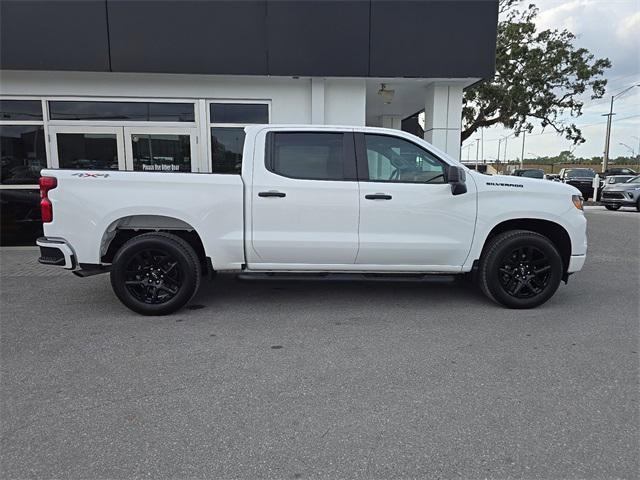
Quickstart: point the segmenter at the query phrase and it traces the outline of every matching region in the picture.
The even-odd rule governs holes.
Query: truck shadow
[[[235,274],[219,274],[214,280],[203,280],[199,293],[190,303],[192,308],[198,308],[202,305],[209,306],[231,306],[251,302],[254,309],[261,305],[288,304],[300,307],[333,304],[331,305],[366,306],[369,310],[377,305],[411,305],[414,309],[418,306],[447,304],[449,305],[460,304],[466,307],[472,304],[490,304],[474,285],[469,282],[454,278],[432,281],[403,281],[395,280],[389,281],[377,280],[373,281],[339,280],[239,280]]]

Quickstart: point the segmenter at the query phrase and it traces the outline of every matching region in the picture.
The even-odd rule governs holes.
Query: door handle
[[[369,194],[365,195],[365,199],[374,200],[391,200],[393,196],[386,194],[379,193],[375,194]]]
[[[258,195],[260,197],[277,197],[281,198],[286,197],[286,193],[281,192],[277,191],[268,191],[264,192],[259,192]]]

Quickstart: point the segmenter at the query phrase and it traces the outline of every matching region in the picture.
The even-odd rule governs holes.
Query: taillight
[[[57,187],[57,179],[53,177],[40,177],[39,181],[41,202],[40,203],[41,211],[41,215],[43,223],[47,223],[52,222],[53,218],[53,211],[52,204],[48,196],[48,192],[53,189]]]

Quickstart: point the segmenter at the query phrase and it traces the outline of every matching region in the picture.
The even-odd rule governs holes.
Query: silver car
[[[622,183],[608,182],[603,189],[600,201],[608,210],[617,210],[623,206],[630,207],[635,207],[640,212],[640,174]]]

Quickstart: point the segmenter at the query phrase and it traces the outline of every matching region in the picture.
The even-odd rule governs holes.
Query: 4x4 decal
[[[71,175],[74,176],[81,178],[96,178],[100,177],[105,178],[109,177],[109,173],[75,173]]]

